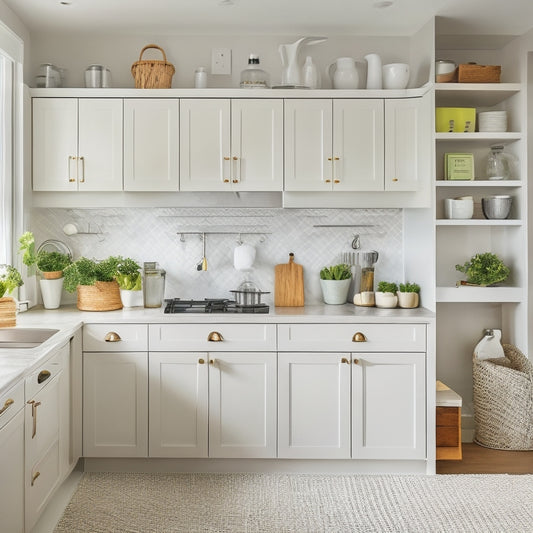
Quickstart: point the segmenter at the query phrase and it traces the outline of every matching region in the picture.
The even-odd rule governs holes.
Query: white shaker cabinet
[[[380,99],[286,99],[285,104],[285,191],[380,191],[384,189],[384,101]]]
[[[124,99],[124,191],[178,191],[179,184],[179,99]]]
[[[375,353],[373,354],[353,354],[352,375],[352,457],[363,459],[422,459],[426,458],[425,391],[425,353]]]
[[[122,133],[123,111],[122,99],[33,98],[33,191],[122,191]]]
[[[283,184],[283,99],[182,99],[180,103],[180,191],[281,191]]]

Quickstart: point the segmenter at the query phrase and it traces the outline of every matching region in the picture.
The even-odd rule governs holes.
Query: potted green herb
[[[64,271],[64,286],[66,291],[71,292],[77,291],[77,309],[88,311],[106,311],[119,309],[123,307],[121,302],[119,286],[115,278],[117,267],[123,258],[111,256],[109,258],[99,261],[82,257],[68,266]]]
[[[384,308],[393,308],[397,307],[398,303],[398,298],[397,294],[398,288],[397,284],[393,282],[380,281],[375,295],[375,303],[377,307]]]
[[[399,285],[399,290],[397,293],[398,299],[398,303],[399,307],[404,308],[414,308],[418,307],[419,303],[419,298],[420,286],[415,283],[406,282]]]
[[[350,266],[346,264],[339,264],[337,265],[323,268],[320,272],[320,283],[323,295],[324,301],[327,304],[333,304],[337,305],[346,303],[351,281],[352,275]]]
[[[16,300],[9,295],[18,287],[24,284],[21,276],[17,269],[10,265],[5,265],[0,265],[0,327],[10,327],[16,325]]]
[[[40,279],[41,294],[43,299],[43,304],[46,309],[55,309],[60,306],[63,283],[63,271],[71,262],[70,255],[61,253],[57,251],[48,251],[42,250],[35,253],[35,244],[34,237],[32,232],[25,232],[19,239],[19,252],[23,253],[22,261],[28,268],[28,274],[36,267],[42,274],[43,279]]]
[[[124,307],[143,306],[141,287],[142,288],[141,266],[130,258],[124,258],[126,259],[121,259],[116,268],[115,278],[118,283],[120,290],[121,299]]]
[[[467,277],[466,282],[460,282],[464,284],[483,286],[490,286],[505,281],[510,274],[510,270],[498,256],[489,252],[474,255],[470,260],[461,265],[455,265],[457,271],[465,273]]]

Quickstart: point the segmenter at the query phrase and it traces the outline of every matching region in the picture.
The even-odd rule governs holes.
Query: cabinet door
[[[250,100],[246,99],[238,100],[234,99],[231,103],[231,124],[232,190],[241,191],[281,191],[283,187],[283,101],[279,99]]]
[[[302,458],[319,459],[350,458],[350,355],[341,353],[280,353],[278,357],[278,457],[283,458]]]
[[[209,456],[223,458],[276,458],[276,353],[209,353]]]
[[[426,457],[425,399],[425,353],[381,353],[371,355],[353,354],[354,360],[352,367],[352,458],[357,459],[422,459]]]
[[[79,158],[78,163],[79,171],[79,191],[121,191],[123,187],[122,181],[123,175],[122,169],[123,141],[123,99],[79,99]]]
[[[150,354],[149,369],[149,455],[153,457],[207,457],[208,453],[208,365],[206,353],[152,353]]]
[[[230,101],[226,99],[182,99],[180,103],[180,190],[187,191],[214,191],[231,190],[230,127]]]
[[[0,431],[0,470],[1,474],[0,491],[0,504],[1,530],[7,533],[22,533],[24,529],[24,411],[20,410]]]
[[[177,99],[125,99],[124,104],[124,191],[177,191],[179,182],[178,173],[179,143],[178,145],[179,133],[178,126],[179,104]]]
[[[33,110],[33,191],[75,191],[78,187],[76,158],[78,154],[78,100],[74,98],[34,98],[32,102]]]
[[[83,455],[87,457],[146,457],[148,450],[148,354],[141,352],[117,353],[103,353],[84,353],[83,358],[84,386]]]
[[[420,169],[422,162],[427,161],[428,156],[431,146],[429,142],[431,138],[430,125],[430,113],[428,107],[428,100],[419,98],[385,100],[385,191],[417,191],[420,187],[420,179],[428,179],[429,173],[425,175]],[[425,145],[428,149],[419,149]]]
[[[384,103],[382,99],[340,99],[333,102],[333,189],[339,191],[382,191],[384,187]]]
[[[329,191],[332,187],[332,101],[327,99],[291,99],[285,101],[285,133],[284,137],[285,177],[284,191]]]

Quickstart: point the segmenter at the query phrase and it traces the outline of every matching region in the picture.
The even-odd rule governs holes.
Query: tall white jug
[[[381,58],[378,54],[373,53],[363,56],[367,63],[367,78],[366,89],[382,89],[382,65]]]

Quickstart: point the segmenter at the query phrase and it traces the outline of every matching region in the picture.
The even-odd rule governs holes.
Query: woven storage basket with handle
[[[138,60],[131,66],[131,71],[135,81],[135,88],[170,88],[175,70],[174,66],[168,62],[164,50],[160,47],[154,44],[149,44],[142,49]],[[163,56],[163,60],[142,60],[143,53],[147,50],[152,48],[160,50]]]
[[[78,285],[77,290],[77,309],[85,311],[108,311],[120,309],[123,307],[120,295],[119,285],[116,281],[106,282],[100,281],[96,281],[94,285]]]
[[[474,356],[473,360],[474,404],[475,434],[474,441],[483,446],[496,449],[509,450],[533,450],[533,364],[513,345],[503,344],[505,358],[481,360]]]

